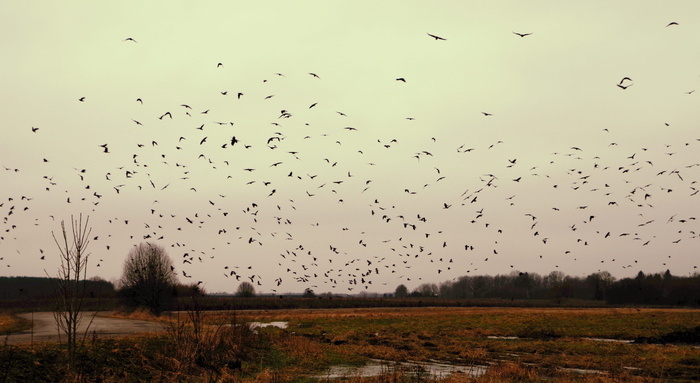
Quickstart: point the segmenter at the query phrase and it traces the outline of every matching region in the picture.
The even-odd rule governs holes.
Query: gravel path
[[[138,333],[163,331],[164,328],[162,324],[149,321],[128,319],[112,318],[96,315],[90,324],[94,312],[85,312],[78,328],[81,337],[89,323],[90,325],[89,338],[94,332],[99,337],[120,336]],[[31,321],[35,324],[32,329],[24,332],[11,334],[6,336],[7,342],[12,344],[36,342],[54,342],[59,340],[58,329],[52,312],[19,313],[19,316]],[[100,313],[100,315],[105,315],[109,313]],[[5,335],[1,341],[5,342]],[[63,338],[66,335],[61,334]]]

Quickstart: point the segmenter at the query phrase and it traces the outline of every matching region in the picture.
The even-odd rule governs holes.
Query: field
[[[486,308],[411,308],[405,309],[312,310],[300,310],[281,312],[251,312],[239,315],[249,321],[289,321],[289,330],[309,340],[313,344],[332,345],[333,352],[340,354],[392,360],[438,360],[461,365],[470,364],[488,365],[497,361],[531,367],[544,375],[557,367],[600,371],[610,377],[621,374],[660,379],[675,378],[700,379],[700,349],[687,345],[630,344],[613,340],[631,340],[641,337],[658,336],[700,324],[700,310],[640,309]]]
[[[460,308],[439,307],[435,308],[408,308],[257,310],[205,312],[182,312],[157,318],[171,324],[171,330],[163,334],[116,339],[91,340],[84,348],[82,362],[70,376],[77,381],[143,381],[287,382],[325,380],[333,366],[360,366],[378,362],[438,362],[443,365],[464,366],[483,366],[479,375],[457,374],[439,377],[406,369],[386,369],[379,376],[367,377],[358,376],[360,370],[345,369],[346,380],[361,382],[397,381],[494,382],[512,381],[529,382],[547,381],[564,382],[688,382],[700,380],[700,349],[697,344],[636,344],[628,341],[642,337],[657,337],[684,330],[691,330],[700,324],[700,310],[648,308],[502,308],[494,307]],[[48,362],[60,359],[62,348],[53,344],[33,348],[5,346],[0,356],[0,373],[10,377],[6,381],[39,379],[57,375],[59,367]],[[287,329],[271,327],[251,329],[239,324],[251,322],[287,322]]]

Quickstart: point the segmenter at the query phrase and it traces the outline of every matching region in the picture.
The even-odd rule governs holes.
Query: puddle
[[[564,371],[577,373],[580,374],[606,374],[606,372],[605,371],[590,369],[571,368],[567,368],[561,367],[559,369]]]
[[[617,343],[622,343],[629,344],[634,343],[634,340],[617,339],[601,338],[595,338],[583,337],[582,339],[592,341],[602,342]],[[516,336],[487,336],[488,339],[508,340],[512,340],[521,339],[520,337]]]
[[[258,329],[266,327],[275,327],[285,329],[288,327],[288,322],[278,321],[280,322],[247,322],[248,327],[252,330],[252,332],[256,334],[258,333]],[[223,326],[231,326],[231,324],[227,324]],[[238,324],[234,324],[234,326],[241,326]]]
[[[288,322],[278,321],[280,322],[248,322],[248,324],[252,330],[253,329],[267,327],[275,327],[283,329],[286,329],[288,326]]]
[[[633,340],[616,339],[598,338],[584,338],[582,339],[600,342],[617,343],[632,343],[635,341]]]
[[[375,359],[371,359],[370,362],[362,366],[331,366],[325,373],[312,377],[316,379],[332,379],[348,377],[373,377],[385,374],[389,374],[398,372],[415,376],[439,378],[446,377],[452,374],[465,374],[466,376],[476,378],[486,373],[488,367],[479,365],[464,366],[437,362],[399,362]]]

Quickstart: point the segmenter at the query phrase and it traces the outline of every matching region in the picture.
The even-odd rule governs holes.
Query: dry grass
[[[7,332],[10,328],[14,327],[16,323],[16,318],[8,314],[4,314],[0,313],[0,332]]]
[[[31,322],[29,321],[11,314],[5,313],[0,313],[0,333],[4,334],[23,331],[31,328]]]
[[[124,319],[143,320],[152,321],[156,321],[163,320],[163,318],[155,316],[148,310],[144,308],[138,308],[138,309],[126,311],[127,310],[119,310],[108,313],[105,316]]]
[[[700,379],[700,350],[687,346],[670,346],[600,342],[584,338],[633,339],[640,336],[656,335],[676,330],[700,321],[700,310],[695,309],[561,308],[499,308],[495,307],[463,308],[393,308],[310,310],[244,311],[237,312],[240,318],[247,321],[290,321],[290,330],[349,355],[398,361],[434,359],[464,365],[489,363],[495,360],[502,360],[506,363],[490,369],[488,374],[474,381],[538,381],[545,378],[565,382],[644,382],[673,377],[680,379]],[[584,374],[563,371],[559,368],[602,370],[605,374]],[[504,336],[520,335],[519,339],[488,339],[489,335]],[[309,352],[309,358],[321,361],[317,350]],[[361,381],[380,381],[384,378],[362,378]],[[383,381],[396,381],[394,376]],[[456,376],[451,380],[467,378]]]

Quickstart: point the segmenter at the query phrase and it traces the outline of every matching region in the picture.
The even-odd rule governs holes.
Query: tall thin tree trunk
[[[60,255],[60,263],[57,276],[58,282],[54,314],[60,338],[61,333],[65,334],[69,367],[74,369],[78,345],[78,327],[81,321],[86,287],[86,277],[89,255],[86,251],[91,230],[88,226],[89,218],[83,223],[82,213],[77,221],[71,215],[71,235],[67,231],[65,222],[61,221],[60,241],[52,231],[54,240],[58,247]]]

